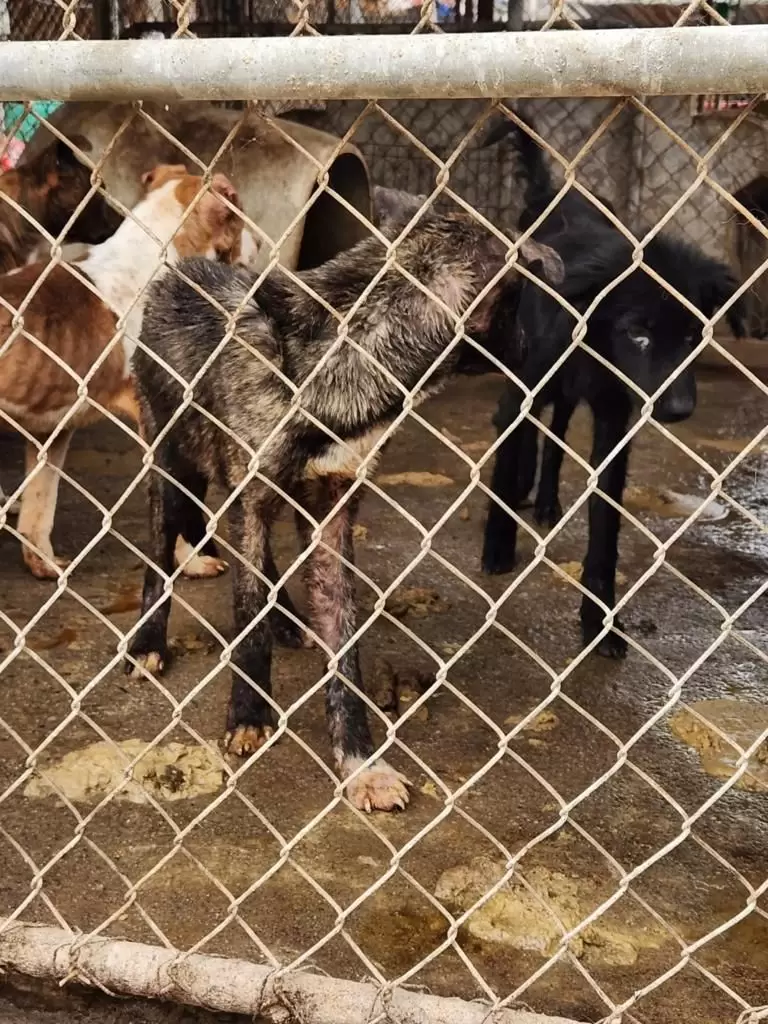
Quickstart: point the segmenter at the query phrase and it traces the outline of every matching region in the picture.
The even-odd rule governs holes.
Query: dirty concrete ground
[[[450,668],[445,684],[397,730],[398,746],[389,756],[414,782],[408,813],[363,820],[341,804],[319,817],[333,796],[333,780],[290,735],[252,765],[229,793],[208,770],[222,728],[229,681],[225,670],[198,686],[217,664],[215,637],[178,605],[170,623],[177,656],[162,685],[128,680],[115,668],[91,685],[116,652],[117,632],[136,621],[141,562],[114,533],[98,543],[72,577],[72,594],[59,595],[4,672],[0,743],[0,915],[28,900],[23,919],[54,923],[42,893],[70,925],[87,931],[112,918],[104,933],[177,946],[288,964],[310,950],[309,963],[336,976],[400,978],[438,993],[476,998],[487,988],[541,1011],[593,1022],[608,1012],[599,991],[618,1004],[670,971],[666,981],[636,1000],[632,1019],[648,1024],[735,1022],[744,1006],[768,1003],[768,904],[761,894],[750,913],[684,958],[681,952],[741,914],[766,876],[768,807],[758,754],[748,776],[686,825],[733,770],[738,755],[700,717],[713,706],[741,725],[740,740],[765,719],[766,597],[745,606],[731,635],[701,664],[697,661],[721,634],[722,617],[712,602],[686,585],[681,573],[732,615],[766,582],[766,534],[737,511],[722,521],[694,525],[675,540],[662,567],[634,594],[623,615],[634,641],[684,681],[683,698],[695,714],[681,724],[678,707],[662,715],[672,681],[639,649],[619,664],[590,657],[568,676],[555,700],[499,754],[499,729],[507,733],[550,694],[550,675],[514,638],[559,672],[579,653],[577,589],[543,565],[510,590],[497,618]],[[397,676],[403,713],[435,674],[437,659],[452,657],[483,626],[488,607],[478,587],[497,600],[515,577],[485,578],[478,571],[485,497],[477,490],[456,502],[470,481],[467,464],[420,425],[413,422],[400,432],[382,460],[382,488],[427,528],[456,506],[435,537],[432,549],[403,582],[413,589],[391,619],[376,618],[360,641],[363,666],[378,695]],[[699,410],[673,432],[720,472],[768,421],[768,401],[745,380],[711,373],[702,377]],[[665,540],[682,525],[652,495],[660,488],[704,496],[708,484],[701,466],[651,426],[641,430],[632,460],[633,508],[644,528]],[[383,588],[419,553],[420,534],[400,512],[371,492],[362,509],[356,556],[361,570]],[[493,376],[462,381],[423,408],[423,415],[472,458],[479,458],[493,436],[489,418],[502,380]],[[117,501],[138,462],[130,441],[115,428],[103,426],[77,435],[67,469],[105,507]],[[132,754],[170,724],[173,704],[196,688],[176,724],[162,736],[163,759],[137,772],[153,799],[143,803],[139,784],[100,805],[115,776],[103,733]],[[4,616],[23,627],[56,590],[23,574],[17,542],[5,531],[1,539]],[[62,484],[56,531],[59,554],[74,555],[97,533],[102,516],[75,488]],[[318,652],[278,650],[275,660],[275,698],[287,709],[323,674]],[[765,452],[759,449],[728,475],[726,490],[765,524],[768,505]],[[228,579],[181,583],[183,599],[224,634],[230,614]],[[654,565],[654,544],[636,526],[624,523],[620,566],[624,592]],[[290,731],[328,763],[321,696],[317,692],[289,716]],[[619,873],[648,863],[668,843],[669,851],[632,878],[631,887],[544,969],[563,935],[617,891]],[[586,545],[582,512],[548,546],[547,555],[573,573]],[[505,857],[522,853],[518,873],[461,925],[456,942],[442,950],[449,918],[468,909],[502,876]],[[117,511],[114,530],[141,546],[147,532],[140,490]],[[3,486],[20,478],[20,444],[2,439]],[[288,518],[276,528],[277,562],[286,568],[296,547]],[[39,773],[25,777],[24,743],[35,749],[67,718],[67,724],[38,757]],[[568,505],[584,486],[586,472],[567,457],[564,492]],[[583,456],[588,453],[588,418],[580,413],[568,439]],[[559,823],[559,809],[605,775],[604,780]],[[370,586],[360,582],[361,622],[374,604]],[[397,871],[376,888],[394,853],[406,848]],[[519,569],[530,563],[536,542],[524,534]],[[80,697],[75,715],[70,695],[45,667],[49,665]],[[275,870],[281,848],[314,821]],[[50,779],[71,796],[69,805],[50,792]],[[340,928],[336,917],[368,891]],[[14,645],[8,624],[0,634],[6,654]],[[76,814],[88,820],[75,844]]]
[[[231,1014],[213,1014],[199,1009],[167,1002],[126,997],[119,998],[77,985],[68,985],[62,988],[52,982],[46,983],[14,974],[4,976],[0,982],[0,1024],[266,1024],[263,1018]]]

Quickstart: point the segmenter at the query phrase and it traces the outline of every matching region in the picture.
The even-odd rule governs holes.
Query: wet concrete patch
[[[214,794],[222,788],[223,761],[218,755],[198,745],[187,745],[177,742],[161,744],[145,752],[148,743],[137,738],[113,744],[102,741],[69,752],[56,762],[38,765],[39,775],[28,781],[23,794],[30,798],[50,797],[60,793],[74,803],[96,803],[112,792],[117,802],[146,803],[148,794],[160,801],[173,802]],[[137,755],[142,755],[130,771],[130,779],[124,787],[115,792],[124,780],[127,766]]]
[[[673,734],[694,749],[699,756],[702,769],[709,774],[718,778],[730,778],[736,772],[741,752],[750,747],[768,728],[768,706],[751,702],[725,699],[713,699],[696,702],[672,717],[669,724]],[[749,768],[734,785],[746,790],[763,792],[768,790],[768,742],[763,741],[749,761]]]
[[[754,444],[757,432],[751,436],[710,436],[702,435],[688,428],[679,428],[674,432],[682,441],[695,449],[700,448],[712,450],[728,454],[739,455],[750,446],[750,455],[768,452],[768,445],[764,440]]]
[[[686,494],[671,490],[638,485],[626,488],[623,502],[628,510],[649,512],[657,517],[676,519],[686,519],[698,511],[697,522],[715,522],[727,517],[729,509],[725,504],[713,498],[691,494]]]

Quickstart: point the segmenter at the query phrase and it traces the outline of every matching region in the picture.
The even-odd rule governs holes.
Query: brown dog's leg
[[[354,575],[350,568],[354,558],[352,534],[358,499],[353,496],[333,517],[323,530],[322,539],[308,559],[306,574],[311,624],[316,633],[331,651],[338,651],[355,632],[355,612]],[[335,765],[342,779],[347,778],[374,752],[365,703],[346,680],[363,693],[357,646],[353,646],[342,655],[337,671],[326,685],[326,712]],[[346,790],[348,799],[358,808],[366,811],[404,809],[409,797],[407,780],[384,760],[379,759],[352,780]],[[318,480],[308,508],[318,521],[323,521],[349,488],[349,481],[340,477],[329,476]]]
[[[23,550],[24,561],[31,572],[37,579],[56,579],[68,561],[56,558],[52,548],[51,537],[55,515],[60,476],[59,471],[63,466],[74,431],[70,430],[59,433],[48,450],[44,464],[26,485],[22,495],[18,529],[23,538],[37,549],[24,545]],[[30,476],[38,463],[38,451],[31,442],[27,442],[25,453],[26,475]]]

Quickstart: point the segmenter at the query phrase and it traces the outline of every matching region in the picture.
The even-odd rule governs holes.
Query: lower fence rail
[[[371,983],[348,981],[304,971],[286,974],[245,960],[200,954],[186,954],[158,946],[102,937],[84,939],[64,930],[48,926],[0,921],[0,970],[16,971],[31,977],[84,984],[112,994],[168,1000],[214,1011],[263,1016],[272,1022],[310,1024],[524,1024],[575,1024],[571,1020],[512,1009],[495,1009],[488,1003],[441,997],[401,988],[384,990]]]

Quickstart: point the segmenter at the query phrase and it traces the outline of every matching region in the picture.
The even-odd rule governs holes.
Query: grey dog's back
[[[457,319],[505,264],[506,245],[466,216],[426,213],[396,249],[397,266],[385,267],[388,247],[372,236],[322,266],[299,275],[301,284],[277,268],[254,290],[257,278],[249,271],[200,259],[183,261],[179,268],[195,287],[173,274],[153,286],[146,309],[141,340],[150,352],[137,351],[134,363],[139,395],[150,432],[174,420],[169,441],[206,475],[224,477],[230,485],[241,479],[250,458],[258,450],[262,471],[271,478],[289,476],[318,449],[338,438],[357,438],[395,417],[406,393],[418,388],[421,397],[440,386],[456,368],[461,345],[452,343]],[[195,404],[178,413],[187,385],[206,367],[194,389]],[[293,387],[304,384],[300,399],[293,400]],[[410,275],[439,299],[430,298]],[[529,254],[541,261],[541,246]],[[232,336],[222,345],[228,327]]]

